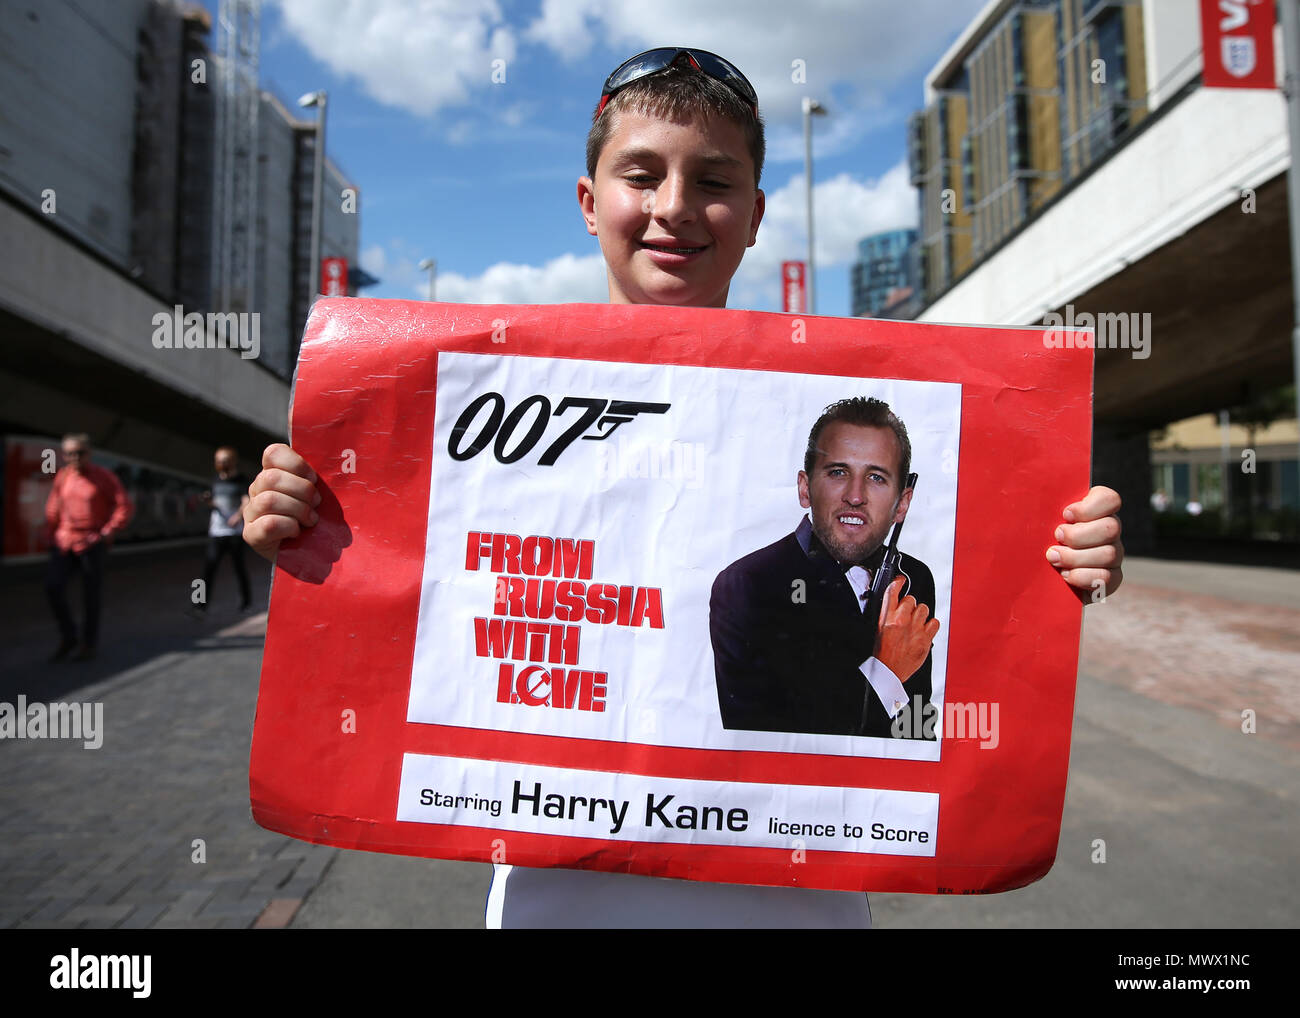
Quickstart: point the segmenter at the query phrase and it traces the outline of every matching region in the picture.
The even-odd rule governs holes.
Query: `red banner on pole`
[[[321,288],[320,293],[325,296],[347,296],[348,274],[348,264],[346,259],[341,257],[323,258],[321,265]]]
[[[990,892],[1018,887],[1044,876],[1055,859],[1069,758],[1081,604],[1044,556],[1062,508],[1088,490],[1093,337],[1067,329],[1007,329],[813,317],[792,338],[788,316],[732,310],[623,305],[490,306],[328,298],[313,305],[301,348],[291,420],[292,445],[318,473],[319,522],[278,551],[250,763],[252,813],[260,825],[309,841],[395,853],[752,884],[927,893]],[[890,658],[869,606],[881,575],[903,578],[904,595],[941,627],[908,661]],[[829,424],[819,434],[820,459],[804,471],[810,430],[828,405],[850,397],[883,400],[906,425],[907,453],[894,425]]]
[[[805,312],[807,306],[805,274],[805,263],[801,261],[784,261],[782,265],[782,295],[784,312],[800,314]]]
[[[1204,60],[1203,85],[1209,87],[1272,89],[1276,87],[1273,48],[1273,33],[1275,22],[1274,0],[1201,0],[1200,9]]]

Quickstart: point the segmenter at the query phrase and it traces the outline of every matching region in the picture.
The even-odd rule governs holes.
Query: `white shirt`
[[[869,929],[872,922],[866,893],[800,888],[715,883],[586,870],[546,869],[495,864],[492,885],[487,899],[486,924],[488,929],[555,928],[818,928]]]

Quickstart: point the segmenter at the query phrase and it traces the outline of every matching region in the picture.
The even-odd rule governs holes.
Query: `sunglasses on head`
[[[664,71],[673,66],[688,66],[725,84],[748,104],[757,119],[757,95],[752,85],[734,65],[715,54],[702,50],[671,47],[649,50],[632,57],[620,65],[606,79],[596,115],[600,115],[611,98],[625,87],[641,79]]]

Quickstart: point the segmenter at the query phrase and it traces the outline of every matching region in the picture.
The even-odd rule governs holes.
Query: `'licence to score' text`
[[[792,836],[831,837],[839,837],[835,824],[808,824],[783,821],[774,817],[769,819],[768,833]],[[904,828],[890,828],[881,823],[873,823],[870,829],[871,840],[929,843],[929,831]],[[851,836],[850,825],[845,824],[845,836]]]

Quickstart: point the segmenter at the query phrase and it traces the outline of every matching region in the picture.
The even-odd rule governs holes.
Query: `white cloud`
[[[515,33],[505,22],[499,3],[489,0],[278,0],[287,28],[311,54],[338,74],[357,78],[366,92],[378,101],[425,116],[443,107],[464,104],[477,89],[490,87],[494,59],[513,60],[516,54]]]
[[[387,263],[387,258],[385,250],[382,245],[373,244],[361,252],[359,260],[362,268],[367,272],[376,277],[382,279]]]
[[[491,266],[479,276],[469,277],[454,273],[438,276],[437,292],[439,300],[467,303],[499,304],[542,304],[572,302],[603,303],[609,298],[604,263],[600,254],[583,256],[565,254],[538,266],[502,262]],[[416,296],[423,297],[425,292],[416,287]]]
[[[858,241],[875,232],[915,226],[917,218],[916,191],[909,185],[906,162],[900,162],[875,180],[862,181],[845,174],[814,184],[814,204],[817,271],[849,264],[856,259]],[[781,261],[806,259],[806,214],[804,177],[799,174],[777,191],[768,193],[765,213],[754,248],[748,251],[734,279],[728,305],[735,307],[775,308]]]
[[[672,44],[692,45],[720,54],[737,65],[757,89],[766,119],[797,121],[803,94],[830,99],[832,86],[847,88],[860,106],[864,96],[889,87],[906,74],[927,69],[937,46],[947,44],[970,22],[986,0],[849,0],[752,0],[706,3],[695,0],[656,0],[651,9],[640,0],[543,0],[540,15],[524,32],[525,39],[546,45],[562,58],[573,61],[586,55],[595,40],[630,57],[637,50]],[[793,82],[796,61],[802,61],[804,83]]]
[[[666,43],[684,43],[722,54],[735,63],[757,87],[764,116],[774,129],[774,158],[782,157],[791,143],[783,133],[799,122],[801,97],[807,93],[827,102],[831,108],[863,110],[879,105],[881,95],[906,75],[927,69],[939,46],[948,43],[971,20],[985,0],[817,0],[714,0],[656,0],[651,9],[641,0],[542,0],[539,15],[527,25],[510,23],[497,0],[278,0],[286,31],[335,72],[358,79],[365,91],[380,102],[421,115],[464,104],[492,86],[493,59],[515,60],[519,43],[544,49],[570,65],[589,57],[595,48],[625,56]],[[856,122],[845,120],[818,151],[834,151],[837,130],[851,131]],[[803,61],[805,83],[792,82],[795,61]],[[601,66],[592,71],[593,82],[613,68]]]

